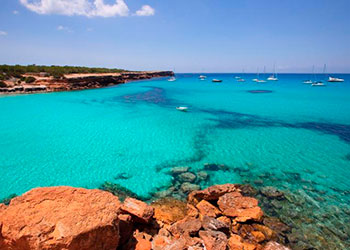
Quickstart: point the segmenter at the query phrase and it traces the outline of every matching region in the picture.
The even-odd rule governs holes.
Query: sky
[[[272,71],[274,63],[279,73],[293,73],[311,72],[313,64],[320,73],[325,63],[329,72],[350,73],[350,0],[163,0],[0,0],[0,64],[74,65],[81,66],[119,68],[131,70],[172,70],[178,72],[250,72],[263,71],[264,65],[267,72]]]

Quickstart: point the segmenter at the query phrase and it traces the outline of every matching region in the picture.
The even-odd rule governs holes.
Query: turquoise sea
[[[173,180],[168,171],[175,166],[188,166],[195,172],[203,169],[204,163],[223,164],[229,169],[209,171],[209,180],[202,183],[202,187],[222,183],[250,183],[256,187],[271,186],[303,197],[308,201],[300,206],[300,213],[309,210],[315,215],[338,211],[328,223],[340,223],[343,232],[329,232],[339,240],[337,247],[346,242],[340,234],[350,235],[349,223],[350,181],[350,75],[334,75],[345,79],[345,83],[327,83],[327,87],[314,87],[301,83],[311,75],[295,74],[279,74],[279,82],[254,83],[255,74],[206,74],[208,78],[204,81],[198,80],[199,74],[177,74],[176,82],[170,82],[165,78],[134,82],[107,88],[81,91],[11,96],[0,96],[0,200],[14,193],[18,195],[35,187],[44,186],[67,185],[90,188],[98,188],[106,181],[119,184],[131,190],[144,199],[150,199],[155,192],[168,189]],[[176,111],[175,106],[188,106],[189,112]],[[223,79],[222,83],[211,83],[212,78]],[[238,75],[247,80],[243,83],[234,79]],[[332,224],[327,227],[339,229],[340,225]],[[266,90],[265,93],[255,93],[251,90]],[[321,217],[315,224],[325,222],[325,218]],[[319,80],[325,76],[318,75]]]

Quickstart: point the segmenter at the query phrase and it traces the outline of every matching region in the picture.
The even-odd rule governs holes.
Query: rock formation
[[[244,196],[240,185],[226,184],[209,187],[204,190],[193,191],[189,194],[187,202],[168,198],[157,200],[149,205],[134,198],[126,198],[124,202],[120,203],[117,197],[105,191],[65,187],[38,188],[12,200],[9,206],[0,205],[0,249],[116,249],[127,250],[131,249],[142,250],[183,250],[187,249],[197,250],[201,249],[212,250],[285,250],[289,248],[279,243],[279,235],[266,224],[282,223],[273,218],[265,218],[256,199]]]
[[[175,74],[171,71],[146,71],[142,72],[134,72],[112,73],[81,74],[74,74],[66,75],[60,79],[56,79],[52,77],[38,77],[35,75],[31,75],[29,74],[25,76],[35,77],[36,81],[30,84],[22,84],[16,85],[12,82],[6,82],[7,87],[3,88],[0,88],[0,93],[22,93],[51,92],[62,91],[77,90],[98,88],[121,84],[131,81],[149,79],[156,77],[163,77],[172,76]]]

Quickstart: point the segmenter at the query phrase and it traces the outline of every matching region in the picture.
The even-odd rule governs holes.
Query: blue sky
[[[27,64],[101,66],[138,70],[162,70],[171,69],[177,72],[241,72],[243,68],[247,72],[253,72],[266,66],[268,72],[276,62],[278,72],[310,72],[314,64],[319,72],[325,63],[330,72],[350,72],[350,0],[175,0],[26,0],[0,0],[0,64]]]

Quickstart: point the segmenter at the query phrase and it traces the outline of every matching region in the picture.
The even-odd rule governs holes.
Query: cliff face
[[[211,187],[201,191],[194,191],[189,194],[187,203],[169,198],[156,201],[149,205],[134,198],[126,198],[124,202],[120,203],[117,197],[106,191],[67,187],[55,187],[34,189],[19,197],[13,199],[8,207],[0,204],[0,249],[16,250],[47,249],[111,249],[162,250],[167,249],[182,250],[189,249],[198,250],[202,249],[211,250],[285,250],[290,249],[276,242],[282,240],[280,234],[264,224],[266,219],[256,199],[244,196],[244,186],[228,184]]]
[[[134,72],[114,73],[92,74],[75,74],[65,75],[65,77],[61,79],[55,79],[51,77],[39,77],[35,75],[26,75],[36,78],[35,82],[31,83],[32,84],[18,83],[14,84],[15,81],[10,81],[6,82],[7,87],[3,88],[0,88],[0,93],[9,93],[13,92],[18,93],[45,92],[47,92],[77,90],[97,88],[121,84],[131,81],[149,79],[156,77],[162,77],[173,76],[175,72],[169,71],[154,71],[150,72]]]

